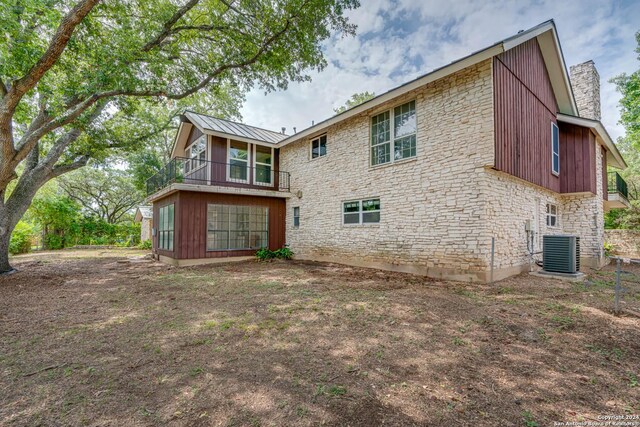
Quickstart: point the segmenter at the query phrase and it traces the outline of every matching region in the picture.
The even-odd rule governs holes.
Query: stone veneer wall
[[[635,258],[640,258],[640,231],[636,230],[618,229],[607,229],[604,233],[606,242],[613,245],[613,254]]]
[[[301,199],[295,196],[287,201],[286,234],[288,243],[298,257],[412,272],[450,279],[487,281],[490,273],[491,238],[495,237],[494,279],[498,280],[531,268],[524,222],[535,219],[536,251],[541,251],[543,234],[577,234],[581,236],[583,261],[590,264],[601,257],[603,221],[602,194],[561,195],[492,169],[494,158],[494,118],[491,60],[479,64],[427,85],[386,104],[328,128],[327,156],[311,160],[308,139],[283,147],[280,152],[280,168],[291,173],[291,192],[295,195],[301,192]],[[418,129],[416,158],[397,163],[374,167],[369,166],[370,116],[415,98]],[[342,225],[342,201],[381,198],[381,223],[373,225]],[[559,205],[559,227],[546,227],[546,203]],[[300,207],[300,227],[293,228],[293,207]],[[598,191],[602,191],[601,159],[597,158]]]
[[[595,63],[591,60],[584,63],[576,65],[570,67],[570,79],[578,110],[580,117],[596,120],[601,120],[600,77],[595,67]]]
[[[291,173],[291,193],[302,192],[302,198],[293,197],[287,201],[287,241],[298,257],[343,262],[422,273],[432,276],[469,280],[477,279],[486,269],[487,240],[485,204],[487,195],[478,191],[477,183],[484,172],[483,166],[493,163],[494,132],[491,60],[481,63],[434,82],[364,114],[351,118],[328,129],[327,156],[311,160],[309,142],[301,141],[282,148],[280,152],[280,168]],[[370,115],[416,99],[417,128],[417,158],[371,168],[369,161],[370,143]],[[381,200],[381,223],[374,225],[342,225],[342,201],[377,198]],[[293,228],[293,208],[300,206],[300,228]]]

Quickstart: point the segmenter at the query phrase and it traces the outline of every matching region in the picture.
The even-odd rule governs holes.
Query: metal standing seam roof
[[[275,144],[287,138],[288,135],[281,133],[252,126],[231,121],[213,117],[188,111],[184,115],[197,126],[205,130],[227,134],[264,142]]]

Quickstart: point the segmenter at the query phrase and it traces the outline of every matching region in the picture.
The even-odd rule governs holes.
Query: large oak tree
[[[213,96],[230,87],[248,89],[256,84],[267,90],[286,87],[288,82],[308,80],[308,70],[321,69],[326,65],[320,45],[334,32],[352,34],[355,29],[344,16],[344,11],[358,6],[358,0],[82,0],[75,3],[65,0],[6,0],[0,10],[0,169],[0,272],[12,271],[7,257],[10,234],[40,187],[49,180],[85,165],[93,157],[104,157],[126,145],[126,141],[110,137],[109,126],[114,114],[135,109],[140,100],[157,99],[179,100],[205,90]]]

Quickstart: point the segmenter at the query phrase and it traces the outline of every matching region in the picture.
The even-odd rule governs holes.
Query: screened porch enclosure
[[[269,246],[268,230],[269,208],[262,206],[244,206],[213,204],[207,204],[207,251],[257,249]]]

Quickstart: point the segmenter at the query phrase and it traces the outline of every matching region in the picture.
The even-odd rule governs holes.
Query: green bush
[[[63,237],[56,234],[47,234],[44,239],[45,243],[45,248],[53,250],[60,249],[64,248],[64,241]]]
[[[142,241],[138,246],[139,249],[147,250],[151,250],[152,248],[152,241],[150,240],[144,240],[146,241]]]
[[[256,252],[256,256],[259,260],[264,261],[272,259],[288,259],[286,260],[292,259],[293,255],[294,255],[293,251],[286,246],[285,247],[272,251],[267,248],[261,248]]]
[[[14,229],[10,240],[9,249],[9,253],[13,255],[18,254],[26,253],[30,252],[31,248],[31,239],[34,233],[33,227],[27,223],[23,221],[19,221]]]

